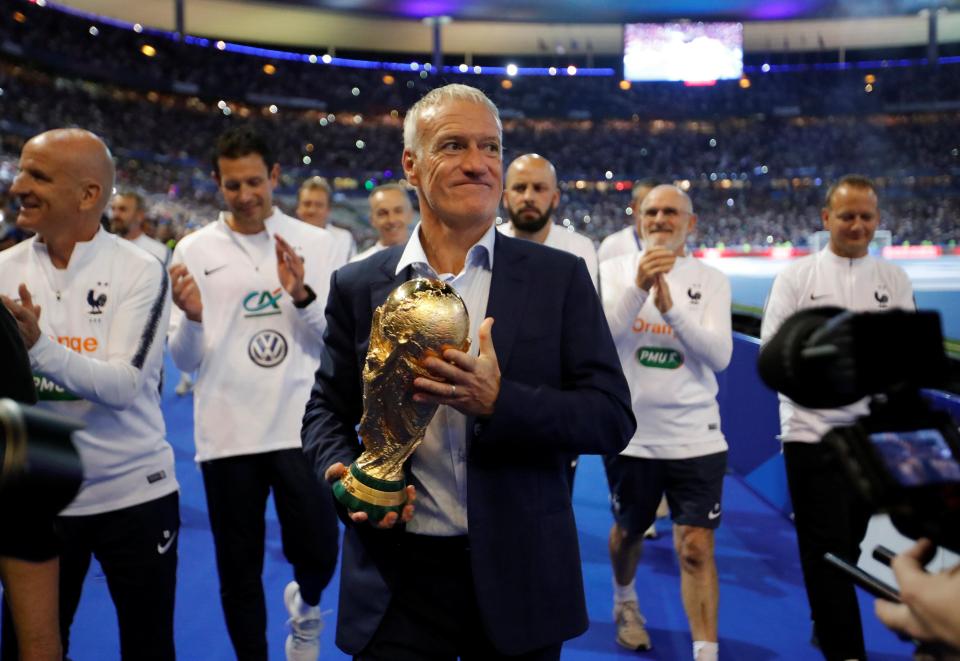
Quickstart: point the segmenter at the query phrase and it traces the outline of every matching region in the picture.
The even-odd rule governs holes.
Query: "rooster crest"
[[[103,305],[105,305],[107,298],[106,294],[102,293],[95,297],[94,289],[88,290],[87,301],[91,308],[91,314],[101,314]]]

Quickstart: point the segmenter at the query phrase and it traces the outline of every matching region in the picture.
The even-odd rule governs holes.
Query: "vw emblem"
[[[265,329],[253,336],[248,345],[248,355],[255,364],[267,368],[273,367],[281,363],[287,355],[288,347],[286,339],[279,332],[269,329]]]

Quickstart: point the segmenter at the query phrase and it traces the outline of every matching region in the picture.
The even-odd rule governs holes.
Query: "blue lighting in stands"
[[[855,69],[872,69],[895,68],[928,65],[928,58],[918,58],[801,64],[781,64],[743,65],[744,74],[784,73],[812,71],[839,71]],[[414,62],[386,62],[334,57],[324,54],[322,62],[331,66],[361,69],[379,69],[406,72],[422,70],[429,71],[431,67]],[[318,63],[317,55],[264,48],[222,41],[224,46],[221,50],[262,58],[313,63]],[[611,77],[620,75],[614,68],[576,68],[572,74],[566,68],[518,67],[516,76],[564,76]],[[134,31],[134,24],[112,18],[97,15],[47,1],[46,7],[68,14],[114,27]],[[486,75],[507,76],[507,67],[475,66],[469,70],[473,75]],[[176,41],[180,37],[179,33],[142,26],[140,32]],[[184,34],[182,42],[201,47],[215,46],[219,41]],[[443,73],[464,74],[464,65],[443,65]],[[939,64],[960,64],[960,56],[946,56],[938,58]]]
[[[560,69],[540,67],[517,67],[516,76],[554,76],[558,75],[567,76],[600,76],[611,77],[617,74],[614,68],[577,68],[575,74],[571,74],[565,69]],[[481,71],[472,71],[476,75],[509,75],[506,67],[485,66]],[[464,73],[459,66],[444,66],[442,70],[446,73]]]

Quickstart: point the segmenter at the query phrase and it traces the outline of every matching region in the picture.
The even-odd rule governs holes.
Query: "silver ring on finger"
[[[450,396],[451,398],[456,396],[456,386],[455,384],[451,384],[451,389]]]

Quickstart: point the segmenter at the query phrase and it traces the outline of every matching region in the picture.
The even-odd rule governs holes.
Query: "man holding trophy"
[[[304,418],[302,444],[316,474],[333,482],[346,524],[337,637],[337,646],[360,659],[559,659],[562,642],[587,629],[577,536],[565,474],[566,459],[572,454],[619,453],[634,431],[629,394],[598,298],[581,258],[496,233],[494,222],[502,192],[502,128],[496,108],[481,91],[459,84],[432,90],[408,111],[404,127],[403,167],[407,179],[417,188],[422,218],[408,242],[336,271],[331,281],[323,358]]]

